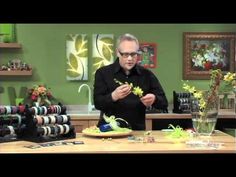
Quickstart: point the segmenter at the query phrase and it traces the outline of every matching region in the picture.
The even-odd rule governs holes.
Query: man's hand
[[[112,100],[115,101],[120,100],[118,99],[122,99],[124,98],[131,93],[131,86],[128,85],[128,84],[124,84],[118,87],[112,92],[111,97],[112,95]]]
[[[156,98],[154,94],[149,93],[149,94],[144,95],[146,96],[141,97],[141,99],[140,99],[143,104],[147,107],[151,106],[154,102]]]

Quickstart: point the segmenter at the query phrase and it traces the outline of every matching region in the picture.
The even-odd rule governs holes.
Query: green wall
[[[7,63],[9,59],[19,58],[32,65],[33,67],[33,76],[29,77],[0,77],[0,103],[5,105],[10,104],[15,104],[10,102],[9,95],[9,88],[13,87],[16,91],[16,95],[19,95],[20,89],[22,87],[32,87],[33,84],[45,84],[51,88],[53,95],[64,103],[69,105],[78,104],[87,104],[87,93],[84,89],[82,94],[78,94],[78,88],[81,84],[86,83],[93,87],[93,79],[90,72],[89,81],[66,81],[66,47],[65,36],[68,34],[88,34],[89,40],[89,46],[92,47],[92,34],[114,34],[115,38],[124,33],[131,33],[137,36],[141,42],[153,42],[157,43],[157,63],[158,67],[152,70],[158,77],[167,95],[169,102],[172,103],[172,94],[173,90],[182,91],[181,87],[182,73],[183,47],[183,32],[236,32],[236,24],[16,24],[16,37],[18,42],[22,44],[23,48],[21,49],[0,49],[0,64]],[[203,80],[191,82],[201,88],[205,88],[208,86],[208,82]],[[89,67],[91,68],[92,64],[89,60]],[[91,58],[92,54],[90,51],[89,58]]]

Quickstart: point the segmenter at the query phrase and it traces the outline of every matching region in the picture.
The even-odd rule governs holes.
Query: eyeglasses
[[[139,54],[135,52],[128,53],[126,52],[123,53],[119,51],[120,55],[125,58],[128,58],[130,55],[132,58],[137,56]]]

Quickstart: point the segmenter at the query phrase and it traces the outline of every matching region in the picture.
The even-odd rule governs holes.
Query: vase
[[[214,132],[217,121],[217,116],[212,117],[208,117],[204,119],[201,119],[200,116],[197,116],[192,118],[193,127],[196,133],[201,136],[209,136]]]
[[[214,98],[214,100],[210,101],[209,100],[209,96],[208,98],[207,93],[205,93],[204,96],[204,98],[206,102],[206,106],[205,108],[201,108],[200,106],[200,102],[198,99],[194,98],[191,99],[191,105],[190,103],[191,109],[192,121],[193,127],[197,135],[204,136],[210,136],[214,132],[217,121],[218,115],[218,98]]]

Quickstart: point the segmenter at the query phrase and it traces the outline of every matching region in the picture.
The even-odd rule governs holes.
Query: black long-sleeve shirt
[[[99,110],[109,116],[113,115],[118,118],[122,118],[126,120],[131,126],[132,130],[145,130],[145,112],[146,108],[144,104],[141,102],[139,97],[131,92],[128,96],[115,102],[112,100],[111,93],[120,85],[113,80],[116,79],[123,83],[127,82],[132,83],[134,87],[138,86],[144,91],[143,95],[150,93],[154,94],[156,97],[156,99],[152,106],[158,109],[166,109],[168,106],[168,102],[166,98],[165,93],[159,81],[155,75],[149,70],[139,65],[135,65],[132,69],[129,75],[126,75],[124,71],[121,67],[119,63],[119,58],[113,64],[103,67],[97,70],[95,74],[94,91],[94,100],[95,108]],[[101,113],[100,118],[98,125],[99,126],[105,123],[102,117]]]

